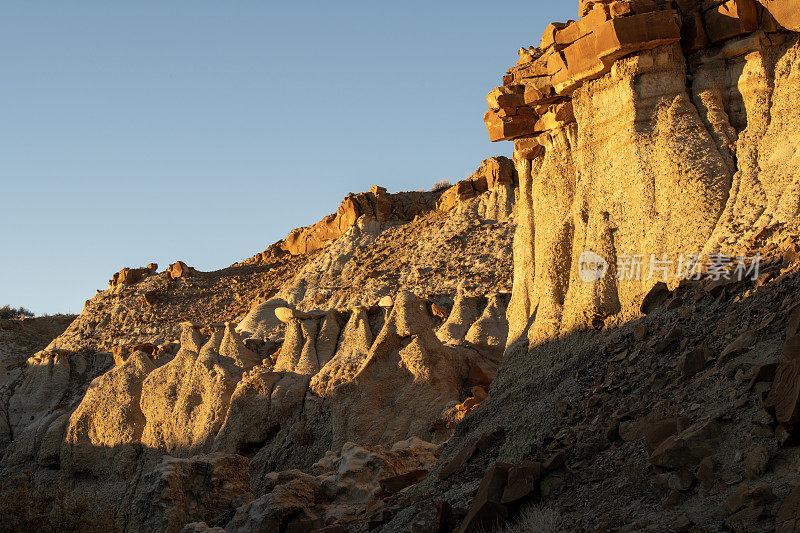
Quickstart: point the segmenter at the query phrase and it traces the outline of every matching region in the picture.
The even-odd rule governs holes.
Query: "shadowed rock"
[[[460,392],[460,381],[458,376],[464,372],[464,365],[453,350],[443,345],[433,332],[431,321],[422,301],[411,293],[402,292],[396,297],[394,306],[385,325],[370,350],[366,360],[354,380],[334,390],[332,419],[334,432],[334,447],[347,441],[380,443],[385,444],[412,435],[434,438],[430,431],[431,424],[451,402],[457,402]]]

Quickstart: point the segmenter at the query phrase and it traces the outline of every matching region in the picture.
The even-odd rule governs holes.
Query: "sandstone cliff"
[[[156,265],[122,269],[51,345],[4,349],[2,475],[27,474],[35,487],[62,484],[75,493],[89,491],[125,531],[478,531],[505,523],[510,530],[795,531],[800,523],[800,477],[797,470],[800,356],[800,149],[800,6],[789,0],[580,1],[579,20],[549,25],[538,44],[519,50],[519,60],[488,95],[485,122],[490,139],[514,141],[514,158],[488,158],[472,175],[448,188],[430,192],[389,193],[380,187],[346,197],[336,212],[242,262],[216,272],[200,272],[179,261],[160,274]],[[759,258],[743,276],[735,277],[737,256]]]

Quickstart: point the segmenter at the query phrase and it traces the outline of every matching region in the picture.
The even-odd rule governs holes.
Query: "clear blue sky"
[[[439,179],[458,180],[470,174],[484,157],[512,152],[511,143],[489,143],[482,120],[486,93],[500,82],[505,69],[515,63],[518,46],[537,43],[547,22],[577,17],[577,2],[404,2],[130,1],[2,1],[0,11],[0,304],[23,305],[37,313],[76,312],[119,268],[157,262],[163,268],[179,258],[202,270],[218,269],[249,256],[285,236],[291,228],[311,224],[336,208],[344,195],[380,184],[392,191],[428,188]]]

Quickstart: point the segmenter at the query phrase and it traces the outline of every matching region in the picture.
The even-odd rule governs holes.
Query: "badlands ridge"
[[[540,41],[519,49],[517,61],[488,95],[484,120],[490,140],[514,142],[514,158],[488,158],[468,179],[432,192],[389,193],[381,187],[346,196],[336,212],[239,263],[215,272],[201,272],[179,260],[160,273],[157,264],[121,270],[73,317],[0,321],[0,432],[4,530],[89,530],[220,532],[668,531],[800,531],[800,14],[797,0],[580,0],[578,20],[549,25]]]

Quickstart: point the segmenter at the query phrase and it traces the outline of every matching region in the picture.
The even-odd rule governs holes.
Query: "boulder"
[[[672,291],[670,291],[665,283],[661,281],[659,281],[651,288],[644,298],[641,304],[640,309],[641,313],[646,315],[662,305],[672,295]]]
[[[791,31],[800,32],[800,11],[798,8],[796,0],[758,0],[761,5],[765,7],[778,23],[785,28]]]
[[[211,454],[200,455],[185,459],[164,456],[154,469],[143,477],[139,484],[130,509],[128,531],[137,532],[163,531],[168,533],[179,532],[189,523],[198,522],[217,524],[233,513],[237,499],[250,492],[249,464],[246,458],[237,455]]]
[[[729,513],[734,513],[745,507],[755,507],[770,503],[776,498],[770,486],[766,485],[754,486],[750,486],[746,483],[742,483],[737,489],[723,504],[723,509]]]
[[[504,489],[500,503],[505,504],[518,501],[532,494],[536,489],[544,471],[541,463],[532,461],[526,461],[511,466],[508,470],[507,475],[507,483]]]
[[[469,533],[481,531],[487,528],[493,527],[507,516],[508,510],[501,502],[507,481],[508,471],[512,465],[498,462],[493,464],[486,473],[483,478],[466,516],[458,529],[458,533]]]
[[[282,307],[274,307],[274,314],[282,323],[287,323],[292,319],[307,320],[311,319],[315,320],[325,316],[325,312],[319,311],[303,312],[291,307],[280,306]]]
[[[685,354],[681,366],[682,374],[685,379],[689,379],[705,368],[705,366],[710,358],[711,352],[706,344],[702,342],[702,344]]]
[[[769,467],[773,457],[773,452],[765,446],[761,445],[760,446],[756,446],[749,450],[745,458],[745,474],[750,479],[757,479],[761,477],[765,474]]]
[[[418,483],[424,479],[428,474],[428,470],[424,469],[416,469],[404,473],[382,478],[378,480],[380,486],[383,491],[388,494],[394,494],[410,486]]]
[[[696,472],[696,476],[701,485],[707,490],[711,489],[714,483],[715,463],[711,457],[705,457],[699,464]]]
[[[678,434],[669,436],[654,449],[650,456],[650,460],[653,465],[675,470],[683,468],[692,468],[696,466],[706,457],[715,453],[720,440],[721,433],[719,423],[714,420],[695,424]]]
[[[782,359],[776,371],[774,382],[767,397],[764,401],[764,408],[773,413],[777,421],[788,428],[795,426],[800,420],[800,359]]]
[[[758,29],[759,23],[755,0],[729,0],[708,10],[703,13],[705,29],[711,43],[716,44],[732,38],[752,32]]]
[[[512,140],[518,137],[528,136],[536,132],[536,125],[537,117],[531,108],[520,108],[525,111],[516,115],[508,117],[501,117],[497,111],[489,110],[484,114],[484,121],[489,135],[490,141],[495,142],[505,140]]]
[[[188,266],[182,261],[178,261],[170,265],[167,270],[167,274],[170,279],[176,279],[184,277],[193,276],[197,271],[193,268]]]
[[[775,516],[776,531],[780,533],[792,533],[800,531],[800,485],[793,485],[792,490],[781,504]]]
[[[686,417],[677,417],[646,423],[644,429],[645,441],[650,452],[654,451],[665,439],[682,431],[689,425],[689,419]]]
[[[324,458],[313,465],[313,469],[321,474],[317,478],[320,482],[326,495],[336,505],[359,503],[365,504],[378,496],[381,490],[388,493],[398,492],[404,488],[420,481],[435,464],[437,446],[414,437],[408,440],[397,442],[389,450],[379,446],[357,445],[353,443],[345,443],[339,452],[329,451]]]
[[[109,286],[124,285],[129,285],[137,283],[146,277],[155,273],[158,267],[157,263],[150,263],[147,267],[133,268],[134,269],[126,267],[113,275],[111,280],[109,280]]]
[[[324,497],[320,483],[313,477],[298,471],[289,471],[276,475],[275,485],[270,492],[238,508],[233,517],[225,526],[225,531],[229,533],[247,533],[255,531],[289,531],[293,523],[296,527],[303,523],[312,523],[320,519],[316,506]],[[296,531],[308,531],[324,526],[324,520],[321,525],[300,527]]]

